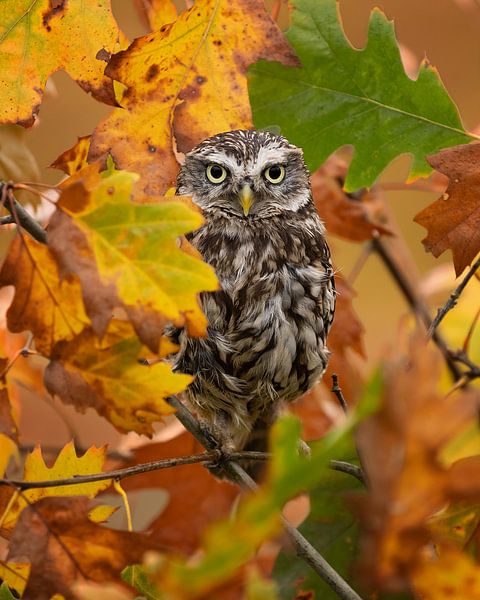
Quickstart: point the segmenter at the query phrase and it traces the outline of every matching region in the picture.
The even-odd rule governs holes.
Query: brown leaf
[[[66,600],[74,600],[75,596],[71,589],[75,581],[84,578],[97,582],[118,581],[123,568],[128,565],[141,562],[143,554],[151,549],[158,552],[166,549],[143,534],[114,530],[97,525],[88,519],[88,502],[85,498],[46,498],[24,510],[11,537],[8,560],[15,561],[20,557],[31,562],[31,574],[23,598],[27,600],[48,600],[56,593],[63,594]]]
[[[439,457],[440,449],[474,416],[479,397],[478,391],[462,391],[443,398],[437,390],[440,373],[440,357],[436,351],[425,346],[424,335],[419,333],[411,342],[407,355],[401,355],[398,350],[385,369],[384,391],[380,410],[361,424],[358,430],[357,441],[369,483],[369,492],[365,497],[356,499],[355,504],[360,513],[363,530],[361,560],[363,571],[370,582],[383,588],[398,590],[409,586],[408,575],[414,568],[423,548],[431,539],[426,520],[453,498],[458,499],[461,495],[448,468],[443,465]]]
[[[443,196],[416,215],[414,220],[428,230],[428,235],[422,242],[427,250],[436,257],[440,256],[445,250],[451,249],[457,277],[470,264],[480,250],[480,171],[478,167],[480,160],[480,144],[476,143],[446,149],[428,158],[429,163],[437,170],[449,177],[449,184]]]
[[[311,180],[313,197],[319,214],[324,221],[329,234],[333,234],[351,241],[361,242],[372,239],[374,232],[390,236],[390,230],[385,226],[388,218],[384,214],[383,204],[377,197],[375,191],[362,190],[354,197],[345,193],[342,188],[348,169],[347,163],[334,154],[313,174]]]
[[[169,492],[169,501],[163,512],[147,527],[152,539],[188,555],[197,549],[208,524],[227,516],[238,493],[238,489],[229,483],[217,480],[200,464],[193,464],[169,469],[164,469],[124,480],[123,485],[125,490],[152,488],[161,488]],[[149,444],[134,450],[134,464],[192,454],[202,452],[203,448],[187,431],[167,442]]]
[[[162,26],[158,31],[135,40],[128,49],[113,56],[105,73],[127,86],[121,101],[123,109],[115,109],[96,129],[92,137],[90,160],[94,160],[110,152],[118,168],[127,169],[140,174],[141,179],[138,185],[149,194],[161,194],[174,185],[178,167],[174,147],[174,136],[178,151],[185,152],[206,137],[222,131],[253,126],[248,95],[246,73],[248,66],[261,58],[281,61],[287,64],[297,64],[296,58],[276,25],[269,16],[261,0],[197,0],[192,8],[182,13],[174,23]]]

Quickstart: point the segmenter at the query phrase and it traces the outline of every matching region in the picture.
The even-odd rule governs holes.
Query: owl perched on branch
[[[188,400],[227,450],[266,450],[266,434],[283,403],[295,400],[311,388],[323,374],[329,357],[326,340],[334,315],[335,291],[329,249],[324,236],[325,229],[313,203],[308,173],[301,150],[282,137],[263,131],[239,130],[220,134],[204,141],[187,154],[177,180],[177,194],[190,196],[204,213],[205,224],[187,237],[207,262],[214,267],[221,287],[220,291],[201,294],[201,303],[208,321],[208,337],[190,339],[184,331],[179,334],[180,350],[176,357],[175,369],[196,376],[188,391]]]

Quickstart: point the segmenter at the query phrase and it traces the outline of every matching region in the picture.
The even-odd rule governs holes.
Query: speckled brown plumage
[[[206,224],[188,236],[191,242],[215,269],[222,289],[218,292],[202,294],[201,302],[208,321],[208,337],[204,339],[189,338],[184,331],[179,336],[181,348],[176,357],[176,369],[196,375],[188,391],[189,402],[210,425],[227,448],[261,448],[265,432],[274,420],[282,403],[294,400],[311,388],[321,377],[330,356],[325,341],[334,316],[335,294],[329,249],[324,237],[325,230],[312,201],[309,179],[301,151],[283,138],[266,132],[234,131],[215,136],[203,142],[188,154],[178,177],[178,193],[191,196],[204,212]],[[210,181],[207,172],[208,165],[215,165],[214,174],[227,175],[220,183]],[[283,180],[273,184],[266,176],[283,174]],[[254,202],[249,209],[246,196]]]

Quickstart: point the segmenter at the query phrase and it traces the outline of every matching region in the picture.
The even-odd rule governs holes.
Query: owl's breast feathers
[[[313,386],[325,369],[329,354],[325,341],[333,318],[335,303],[335,291],[329,250],[323,234],[324,228],[313,205],[309,204],[302,210],[263,220],[230,218],[223,216],[207,216],[206,224],[188,237],[202,254],[205,261],[214,267],[221,286],[220,292],[202,294],[201,300],[209,325],[207,339],[192,339],[183,334],[181,349],[177,356],[176,367],[197,376],[189,391],[190,399],[204,413],[223,412],[241,429],[250,430],[253,421],[270,410],[273,403],[294,400]]]

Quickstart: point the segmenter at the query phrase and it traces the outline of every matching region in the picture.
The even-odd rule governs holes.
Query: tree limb
[[[24,208],[15,198],[13,194],[14,185],[10,182],[0,182],[0,194],[1,202],[6,209],[10,212],[11,217],[4,217],[0,223],[2,225],[10,223],[15,223],[27,231],[34,239],[43,244],[47,244],[47,236],[46,232],[40,225]]]

